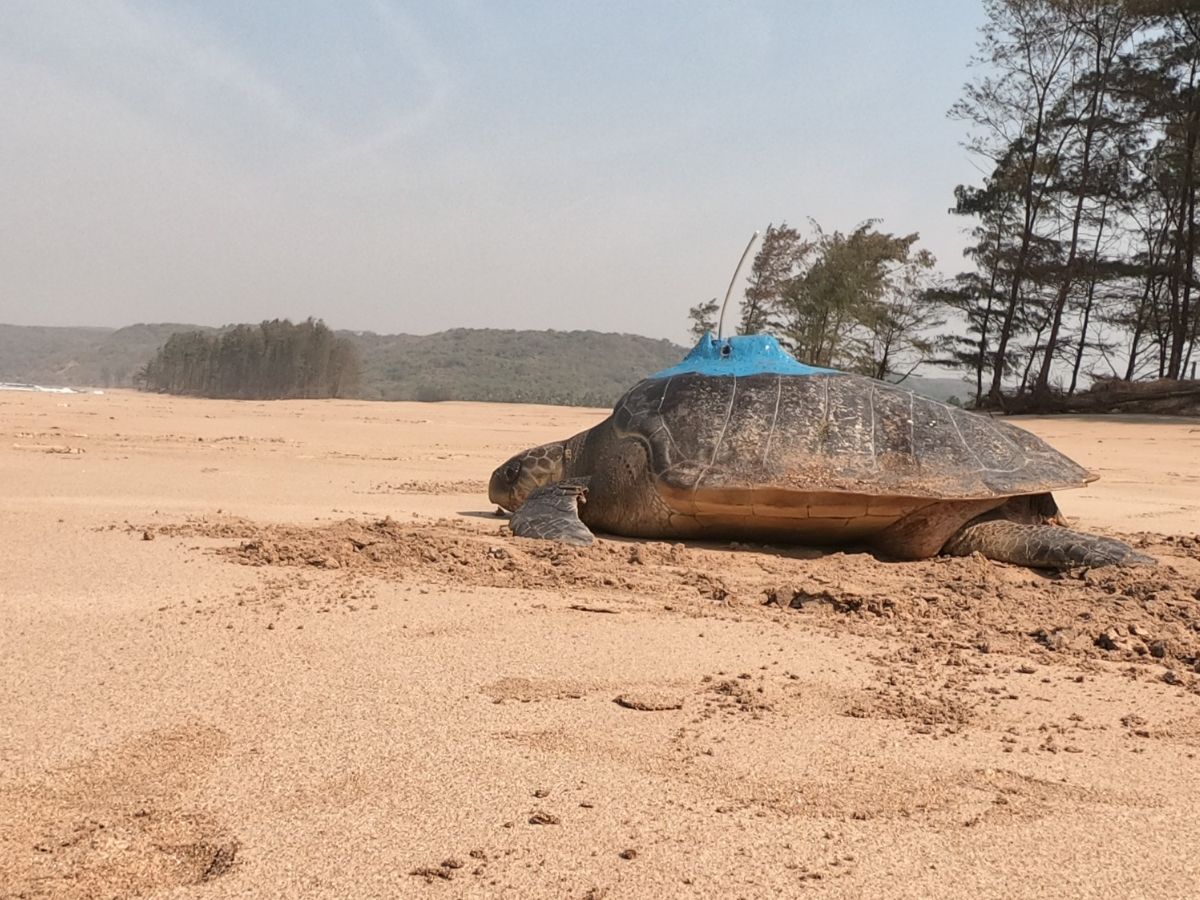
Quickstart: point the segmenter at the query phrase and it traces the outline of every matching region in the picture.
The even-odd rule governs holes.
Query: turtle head
[[[562,442],[556,442],[529,449],[514,456],[494,471],[490,479],[488,493],[490,501],[511,512],[519,508],[532,491],[539,487],[559,481],[564,477],[564,446]]]

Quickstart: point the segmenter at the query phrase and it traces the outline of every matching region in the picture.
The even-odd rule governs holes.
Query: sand
[[[1047,575],[972,558],[889,564],[864,553],[604,540],[583,550],[513,540],[483,494],[489,471],[516,449],[589,427],[604,411],[522,406],[329,402],[233,403],[114,393],[103,395],[0,395],[0,897],[1074,897],[1194,897],[1200,880],[1200,596],[1200,421],[1146,418],[1028,419],[1022,423],[1103,476],[1094,486],[1058,498],[1078,526],[1126,537],[1162,561],[1155,570]]]

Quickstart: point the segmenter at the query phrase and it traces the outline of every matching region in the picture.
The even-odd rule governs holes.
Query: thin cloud
[[[394,164],[396,160],[384,152],[405,138],[428,132],[444,115],[453,93],[453,80],[450,69],[437,49],[410,17],[385,0],[371,0],[369,7],[386,35],[391,39],[394,52],[393,65],[403,64],[416,73],[420,86],[421,99],[413,107],[401,110],[391,108],[386,123],[371,134],[329,145],[322,155],[283,170],[263,180],[263,185],[312,176],[331,168],[344,168],[350,164],[368,161],[378,166]]]
[[[6,4],[0,49],[0,322],[122,325],[137,321],[222,322],[313,314],[337,326],[425,332],[456,326],[595,328],[682,337],[687,307],[724,289],[735,256],[753,228],[812,215],[831,229],[880,215],[892,231],[919,231],[948,268],[957,265],[961,222],[945,214],[954,182],[972,177],[944,113],[963,76],[976,25],[950,0],[932,0],[919,28],[887,3],[854,23],[785,3],[756,5],[753,15],[721,3],[579,5],[365,2],[356,4],[210,3],[205,0],[31,0]],[[908,71],[915,52],[925,61],[919,74]]]
[[[121,99],[136,111],[165,127],[167,117],[162,113],[173,109],[195,137],[205,138],[205,123],[212,119],[199,105],[215,95],[233,101],[266,130],[280,132],[310,144],[317,153],[334,145],[335,137],[285,91],[235,52],[202,22],[185,21],[159,10],[120,0],[95,0],[81,6],[53,3],[35,3],[22,6],[11,39],[15,49],[39,48],[27,61],[47,69],[82,93],[102,93]],[[184,110],[176,108],[184,97]]]

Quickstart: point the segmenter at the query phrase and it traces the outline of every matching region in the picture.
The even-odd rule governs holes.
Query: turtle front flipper
[[[578,514],[580,505],[586,502],[588,478],[562,480],[539,488],[529,494],[525,501],[514,513],[509,524],[514,534],[520,537],[551,540],[577,545],[590,545],[594,540],[593,535],[580,519]]]
[[[944,546],[942,553],[963,557],[976,551],[991,559],[1029,567],[1062,569],[1084,567],[1154,565],[1157,561],[1116,539],[1097,536],[1054,525],[1026,524],[1001,519],[969,523],[958,531]]]

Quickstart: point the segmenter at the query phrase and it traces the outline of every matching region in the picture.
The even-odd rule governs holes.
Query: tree
[[[719,312],[719,302],[714,298],[690,308],[688,316],[690,321],[689,333],[694,340],[698,341],[708,333],[715,332],[718,326],[717,319]]]
[[[814,221],[810,238],[788,225],[769,226],[753,264],[742,312],[743,334],[770,328],[798,356],[813,364],[838,367],[882,378],[904,378],[934,351],[930,331],[943,321],[929,295],[934,259],[927,251],[916,249],[917,234],[899,236],[876,230],[877,220],[867,220],[850,233],[826,232]],[[693,336],[712,329],[719,307],[715,300],[693,307],[689,314]]]
[[[982,30],[977,62],[987,65],[989,73],[964,87],[965,97],[952,107],[951,115],[971,123],[976,129],[967,148],[994,164],[993,178],[1017,195],[1019,227],[1014,235],[1015,252],[993,353],[990,400],[999,402],[1009,343],[1013,339],[1025,283],[1038,238],[1036,230],[1045,208],[1050,182],[1048,175],[1055,170],[1066,137],[1051,130],[1051,113],[1062,105],[1070,85],[1068,65],[1079,42],[1078,32],[1064,24],[1051,2],[1044,0],[984,0],[988,20]]]
[[[955,211],[979,219],[970,256],[976,271],[962,273],[940,301],[965,323],[975,346],[944,340],[942,363],[970,370],[977,380],[977,402],[1006,403],[1002,389],[1029,394],[1034,406],[1045,403],[1061,382],[1073,394],[1092,359],[1128,379],[1145,375],[1175,378],[1186,372],[1200,326],[1196,264],[1200,134],[1200,9],[1180,0],[987,0],[978,58],[989,70],[970,84],[951,112],[971,125],[967,147],[986,163],[983,187],[958,187]]]
[[[942,335],[936,343],[943,356],[935,362],[944,366],[969,370],[975,382],[973,404],[978,407],[983,399],[985,375],[996,360],[991,346],[998,328],[999,311],[1008,295],[1007,286],[1012,268],[1009,237],[1017,226],[1014,214],[1017,204],[1017,195],[1001,176],[1005,168],[1001,164],[993,177],[986,180],[981,188],[960,185],[955,190],[955,205],[949,212],[962,216],[978,217],[980,221],[970,232],[976,242],[965,250],[963,255],[975,263],[976,270],[959,273],[951,282],[931,290],[928,296],[930,302],[949,310],[961,328]],[[1010,371],[1016,361],[1009,350],[1001,362],[1005,371]]]
[[[1156,140],[1151,148],[1148,172],[1162,196],[1168,212],[1168,256],[1166,260],[1165,358],[1164,373],[1167,378],[1180,378],[1186,373],[1200,326],[1200,313],[1193,295],[1197,288],[1196,254],[1198,249],[1197,196],[1200,184],[1200,13],[1191,3],[1150,3],[1155,28],[1133,72],[1133,85],[1142,87],[1137,99],[1143,118],[1156,126]]]
[[[361,367],[356,349],[348,339],[338,337],[319,320],[309,319],[297,325],[285,320],[265,321],[258,326],[238,325],[212,335],[195,332],[173,334],[139,374],[138,381],[143,389],[167,393],[241,399],[311,398],[346,396],[358,387]]]
[[[1041,365],[1033,390],[1041,398],[1046,394],[1071,290],[1080,273],[1079,247],[1088,205],[1095,193],[1100,193],[1096,241],[1098,246],[1105,223],[1108,192],[1095,190],[1105,180],[1096,178],[1106,150],[1120,136],[1109,113],[1109,98],[1119,55],[1133,37],[1133,20],[1122,3],[1109,3],[1092,0],[1066,0],[1060,7],[1067,29],[1079,35],[1073,45],[1079,58],[1072,61],[1080,67],[1063,99],[1064,107],[1055,111],[1050,130],[1066,132],[1068,149],[1059,156],[1059,168],[1055,175],[1054,190],[1071,199],[1069,235],[1058,278],[1058,287],[1051,309],[1050,325]],[[1089,288],[1086,320],[1090,315],[1095,283]],[[1081,352],[1086,335],[1082,333],[1080,339]]]
[[[783,222],[779,226],[769,225],[753,262],[741,309],[740,334],[754,334],[769,331],[777,324],[772,317],[781,302],[786,287],[796,268],[812,249],[811,243],[804,241],[799,231]]]
[[[899,236],[875,230],[876,220],[869,220],[848,234],[825,232],[813,222],[815,234],[796,274],[789,278],[773,311],[781,324],[781,334],[801,357],[817,365],[839,367],[880,378],[901,374],[906,378],[933,350],[925,331],[941,323],[927,297],[935,258],[927,251],[915,249],[918,234]]]

